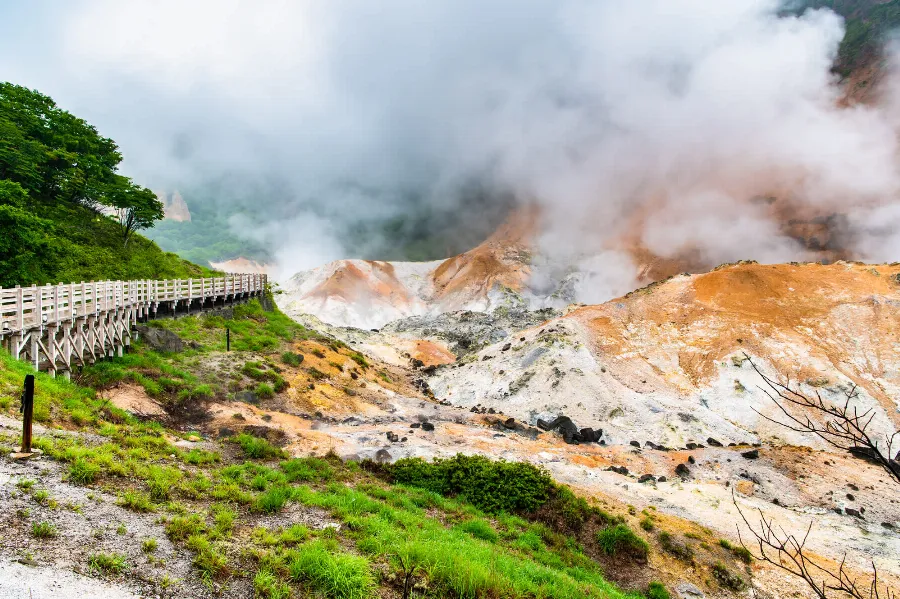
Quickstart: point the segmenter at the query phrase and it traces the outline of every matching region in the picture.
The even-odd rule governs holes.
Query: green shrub
[[[147,538],[142,541],[141,548],[144,553],[152,553],[156,551],[158,544],[156,538]]]
[[[287,365],[297,367],[303,362],[304,358],[303,354],[299,354],[292,352],[289,351],[282,353],[281,358],[282,362]]]
[[[267,491],[259,495],[256,500],[253,507],[255,511],[269,513],[274,513],[280,511],[286,502],[291,498],[292,492],[291,488],[279,485],[271,488]]]
[[[733,591],[738,592],[744,590],[747,586],[747,584],[742,577],[728,570],[724,564],[720,562],[716,562],[712,567],[713,575],[718,582],[724,587]]]
[[[646,595],[648,599],[670,599],[670,595],[667,590],[663,584],[655,581],[649,583],[648,588]]]
[[[542,468],[527,463],[499,461],[493,461],[483,456],[467,456],[459,454],[449,459],[436,459],[430,463],[418,458],[405,458],[397,461],[389,469],[395,482],[421,487],[442,495],[457,496],[485,512],[494,513],[501,512],[534,511],[548,500],[553,484],[550,474]]]
[[[655,525],[651,517],[648,515],[641,519],[640,524],[641,528],[646,531],[650,531],[654,529]]]
[[[375,582],[368,562],[365,558],[345,553],[339,550],[336,544],[329,544],[323,541],[315,541],[298,548],[288,565],[291,578],[295,581],[306,583],[315,591],[333,599],[367,599],[374,588]]]
[[[79,457],[69,465],[69,479],[76,484],[85,485],[93,483],[100,471],[100,467],[95,464],[82,457]]]
[[[275,391],[271,385],[263,382],[259,383],[255,390],[256,395],[261,399],[268,399],[274,397]]]
[[[30,479],[21,479],[16,483],[16,487],[24,491],[30,490],[35,483],[35,481]]]
[[[364,369],[366,369],[369,367],[369,363],[363,355],[358,352],[352,352],[349,356],[351,359]]]
[[[117,553],[108,554],[104,553],[95,553],[89,555],[88,562],[89,569],[92,573],[96,572],[100,572],[108,574],[120,574],[127,568],[126,558],[124,555]]]
[[[281,449],[271,444],[267,440],[244,433],[242,433],[233,438],[239,444],[247,457],[255,459],[261,459],[277,457],[283,457],[284,453]]]
[[[482,519],[475,518],[462,523],[458,525],[459,529],[477,538],[488,541],[493,543],[498,541],[499,537],[497,533],[489,523]]]
[[[608,555],[626,554],[638,558],[646,558],[649,550],[648,543],[638,536],[626,524],[616,524],[597,533],[597,541],[602,551]]]
[[[54,538],[59,534],[56,526],[49,522],[42,521],[32,523],[32,535],[36,538],[44,539],[47,538]]]
[[[308,367],[307,370],[307,374],[314,380],[321,380],[327,378],[327,375],[314,367]]]
[[[665,531],[659,531],[658,538],[663,549],[671,554],[684,561],[689,562],[693,560],[694,553],[692,548],[689,546],[676,540],[671,534]]]
[[[753,558],[751,553],[746,547],[740,546],[736,546],[732,548],[732,552],[736,558],[747,564],[751,563]]]

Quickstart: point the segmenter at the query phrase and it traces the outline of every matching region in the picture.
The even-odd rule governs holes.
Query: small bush
[[[670,595],[667,590],[663,584],[655,581],[649,583],[648,588],[646,595],[648,599],[670,599]]]
[[[357,352],[353,352],[349,355],[351,359],[364,369],[366,369],[369,367],[369,363],[363,355]]]
[[[86,485],[94,482],[100,471],[100,467],[89,461],[83,457],[79,457],[69,465],[69,479],[76,484],[82,485]]]
[[[315,356],[321,359],[325,358],[325,354],[321,349],[315,348],[317,349],[313,349],[311,353]]]
[[[120,574],[126,569],[127,565],[125,556],[117,553],[110,554],[102,553],[94,553],[89,556],[88,561],[88,565],[89,569],[92,573],[96,572],[100,572],[108,574]]]
[[[139,491],[133,491],[129,490],[124,492],[120,497],[119,504],[124,507],[133,511],[142,512],[148,512],[154,510],[150,497],[146,494]]]
[[[654,529],[655,525],[653,521],[649,516],[646,516],[640,520],[640,526],[644,531],[650,531]]]
[[[489,523],[482,519],[471,519],[457,526],[459,529],[477,538],[494,543],[500,538],[496,532]]]
[[[314,380],[321,380],[327,378],[327,375],[314,367],[309,367],[311,368],[307,368],[307,374]]]
[[[676,540],[671,534],[665,531],[660,531],[658,538],[663,549],[669,553],[682,560],[688,562],[692,562],[694,554],[693,549],[689,546]]]
[[[291,487],[281,486],[274,486],[267,491],[259,495],[256,500],[253,507],[255,511],[269,513],[274,513],[280,511],[286,502],[291,498],[292,492]]]
[[[648,544],[634,533],[626,524],[616,524],[597,533],[597,541],[602,551],[608,555],[615,555],[623,553],[638,558],[646,558],[649,550]]]
[[[291,352],[284,352],[281,356],[282,362],[287,365],[297,367],[302,363],[304,359],[304,355]]]
[[[30,479],[20,479],[16,484],[17,488],[21,490],[26,491],[30,490],[35,483],[35,481]]]
[[[256,395],[261,399],[268,399],[274,397],[275,391],[271,385],[267,383],[259,383],[255,390]]]
[[[722,586],[736,592],[744,590],[747,586],[747,583],[738,575],[729,571],[725,565],[720,562],[716,562],[712,567],[713,575]]]
[[[334,599],[367,599],[375,586],[368,559],[341,552],[335,544],[328,544],[323,541],[315,541],[299,548],[288,566],[291,578],[297,582],[304,582],[321,594]]]
[[[283,457],[284,453],[281,449],[273,445],[267,440],[244,433],[241,433],[233,439],[239,444],[247,457],[255,459],[262,459],[278,457]]]
[[[736,558],[747,564],[751,563],[753,559],[752,554],[746,547],[740,546],[736,546],[732,548],[732,552]]]
[[[156,551],[158,544],[156,538],[147,538],[142,541],[141,548],[144,553],[153,553]]]
[[[47,538],[54,538],[59,534],[56,526],[49,522],[42,521],[32,523],[32,535],[36,538],[44,539]]]
[[[448,459],[436,459],[430,463],[418,458],[405,458],[397,461],[389,469],[395,482],[421,487],[442,495],[457,496],[485,512],[494,513],[501,512],[534,511],[549,499],[553,483],[549,473],[542,468],[526,463],[500,461],[493,461],[483,456],[467,456],[460,454]]]

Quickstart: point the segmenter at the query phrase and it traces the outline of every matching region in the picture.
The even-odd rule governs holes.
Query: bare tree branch
[[[755,528],[750,522],[747,516],[738,504],[733,490],[733,502],[747,528],[753,537],[751,542],[755,550],[748,547],[738,526],[738,536],[741,543],[758,561],[768,563],[805,581],[818,599],[831,599],[839,597],[850,597],[854,599],[898,599],[896,592],[878,580],[878,570],[873,561],[872,566],[873,577],[870,583],[861,585],[848,571],[845,554],[835,571],[812,560],[806,550],[806,545],[812,526],[812,521],[801,539],[776,526],[772,518],[768,518],[759,510],[759,521]]]
[[[874,462],[900,483],[900,464],[890,457],[891,448],[900,435],[900,430],[884,437],[883,441],[872,436],[868,431],[876,414],[875,410],[870,408],[860,413],[857,407],[851,404],[858,396],[857,386],[853,385],[845,394],[844,402],[836,405],[826,402],[816,390],[814,397],[790,388],[790,382],[780,383],[766,376],[745,352],[745,358],[767,386],[758,386],[773,402],[784,417],[782,421],[765,415],[754,408],[755,412],[764,419],[796,432],[815,435],[837,448]],[[820,422],[809,417],[809,411],[819,415],[824,422]],[[790,411],[789,407],[801,408],[802,414],[798,415]]]

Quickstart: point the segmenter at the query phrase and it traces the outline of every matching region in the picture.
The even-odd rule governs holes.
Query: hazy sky
[[[281,261],[292,270],[341,257],[343,226],[410,210],[412,202],[454,207],[461,186],[473,181],[544,207],[543,249],[566,263],[581,261],[591,270],[628,271],[627,260],[609,241],[639,220],[639,242],[662,256],[693,247],[713,263],[742,258],[777,261],[804,257],[801,250],[747,198],[775,193],[820,210],[853,208],[852,221],[863,230],[881,223],[882,242],[859,245],[866,258],[887,259],[900,249],[900,239],[884,220],[894,218],[900,178],[897,167],[896,112],[891,106],[838,109],[839,90],[830,68],[843,32],[842,20],[829,11],[810,11],[800,17],[778,18],[776,0],[500,0],[215,2],[78,0],[66,2],[3,2],[0,23],[0,78],[40,89],[120,143],[127,173],[150,187],[171,186],[223,175],[278,181],[287,191],[276,199],[259,197],[259,214],[277,200],[277,214],[262,233],[279,241]],[[601,298],[633,282],[607,274],[589,299]]]

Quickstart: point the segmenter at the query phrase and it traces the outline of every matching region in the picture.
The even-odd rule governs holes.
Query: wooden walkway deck
[[[135,324],[156,317],[158,313],[169,314],[213,307],[263,294],[268,283],[266,275],[245,274],[203,279],[109,281],[0,289],[0,341],[15,359],[29,359],[37,369],[47,370],[54,375],[58,372],[68,375],[73,365],[83,365],[107,356],[122,355],[124,347],[130,345]]]

